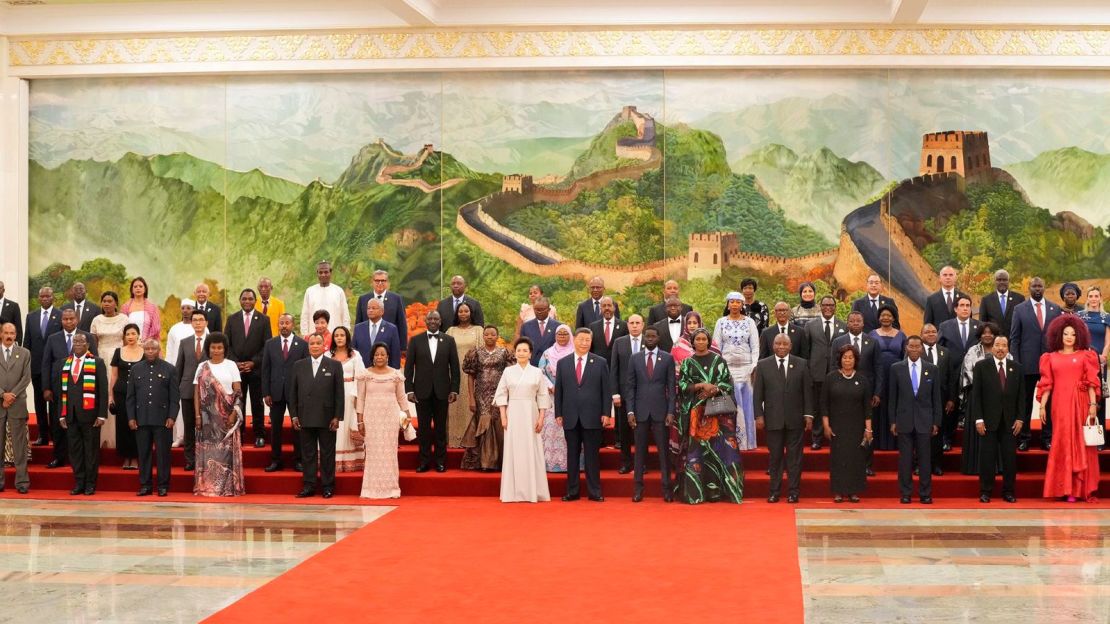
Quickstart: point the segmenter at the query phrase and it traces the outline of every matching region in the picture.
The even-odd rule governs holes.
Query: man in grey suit
[[[834,340],[847,332],[847,325],[835,317],[836,299],[830,295],[825,295],[819,302],[821,316],[807,323],[802,332],[802,344],[800,356],[807,361],[813,385],[812,396],[816,402],[820,396],[823,383],[829,371],[834,369],[830,361],[833,359],[831,346]],[[823,428],[821,419],[816,419],[813,425],[811,440],[811,448],[818,451],[822,445]]]
[[[938,434],[942,419],[944,398],[938,367],[922,358],[923,342],[920,336],[909,336],[906,342],[906,359],[891,365],[889,381],[889,397],[894,421],[891,425],[891,432],[897,439],[899,455],[899,482],[902,504],[910,504],[913,487],[913,472],[915,451],[920,469],[919,484],[920,503],[931,504],[931,445],[932,437]]]
[[[628,397],[627,379],[631,372],[631,358],[640,351],[641,343],[646,348],[644,341],[644,320],[639,314],[632,314],[627,321],[626,325],[629,333],[614,340],[610,361],[610,384],[613,394],[613,402],[616,421],[617,443],[620,451],[621,463],[618,474],[625,474],[632,472],[633,464],[632,448],[633,444],[633,430],[626,417]],[[656,333],[656,342],[658,342],[658,333]]]
[[[786,455],[786,468],[788,476],[788,503],[797,503],[799,499],[802,460],[803,432],[811,432],[813,420],[812,382],[807,361],[791,354],[791,341],[787,334],[779,334],[773,341],[773,355],[758,361],[753,374],[754,410],[757,428],[766,430],[766,440],[770,456],[770,485],[769,504],[778,502],[781,488],[784,448]]]
[[[152,494],[152,443],[156,454],[158,481],[158,496],[163,497],[167,495],[170,484],[170,452],[173,429],[180,405],[180,394],[174,366],[160,358],[160,345],[157,340],[149,339],[143,343],[144,359],[133,366],[127,384],[127,411],[130,429],[135,432],[138,450],[140,488],[137,495],[146,496]]]
[[[323,337],[318,334],[312,334],[307,337],[309,357],[294,363],[291,374],[288,405],[294,429],[298,431],[301,438],[303,470],[303,488],[295,497],[300,498],[310,497],[315,494],[317,481],[317,464],[319,463],[322,494],[323,498],[330,498],[334,495],[337,428],[344,415],[344,393],[343,368],[341,363],[324,355]]]
[[[16,344],[16,327],[14,323],[6,322],[0,326],[0,398],[0,448],[4,448],[8,427],[11,432],[13,459],[16,468],[15,485],[18,492],[23,495],[28,492],[30,483],[27,469],[28,441],[28,428],[27,389],[31,382],[31,358],[28,350]],[[4,486],[3,478],[0,476],[0,492]]]
[[[195,309],[191,314],[190,322],[194,331],[194,335],[181,340],[175,365],[175,373],[179,383],[179,393],[181,404],[181,415],[184,420],[184,438],[185,471],[193,471],[195,466],[195,433],[196,421],[194,399],[194,386],[193,382],[198,364],[208,359],[204,343],[208,334],[206,313]]]
[[[633,502],[640,502],[643,497],[643,476],[650,438],[655,442],[662,479],[662,495],[665,502],[673,501],[672,486],[667,458],[668,454],[666,428],[673,425],[676,401],[675,366],[673,357],[667,352],[659,348],[659,330],[653,326],[643,330],[643,349],[631,356],[627,373],[624,378],[622,393],[627,399],[627,422],[635,434],[635,480]],[[638,315],[634,315],[628,321],[630,325]]]

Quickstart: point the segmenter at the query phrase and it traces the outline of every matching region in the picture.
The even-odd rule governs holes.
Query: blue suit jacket
[[[1038,375],[1040,358],[1047,348],[1045,333],[1038,324],[1032,300],[1028,299],[1015,306],[1010,331],[1010,353],[1022,364],[1023,374],[1028,375]],[[1044,314],[1044,325],[1046,329],[1051,321],[1062,314],[1060,307],[1046,299],[1042,299]]]
[[[397,293],[386,290],[385,297],[383,320],[390,322],[398,331],[401,350],[407,348],[407,321],[405,313],[406,308],[403,297]],[[357,302],[355,323],[358,324],[367,321],[366,308],[368,301],[374,296],[372,291],[361,296]]]
[[[555,335],[556,329],[561,323],[549,317],[546,322],[545,331],[542,337],[539,332],[539,322],[535,319],[530,320],[521,325],[521,337],[527,337],[532,341],[534,346],[532,350],[531,364],[537,366],[540,359],[545,351],[550,347],[555,344]]]
[[[649,420],[660,423],[665,421],[667,414],[676,414],[676,379],[674,359],[668,352],[656,348],[656,360],[653,367],[653,373],[649,378],[646,366],[646,349],[641,348],[639,352],[631,356],[629,373],[626,379],[627,395],[627,408],[629,412],[634,412],[637,422],[645,422]]]
[[[400,369],[401,349],[402,349],[399,329],[392,323],[383,318],[380,322],[379,330],[374,342],[381,342],[387,345],[389,352],[389,367],[396,369]],[[353,347],[361,355],[364,365],[368,368],[372,365],[371,354],[373,345],[370,339],[370,321],[365,321],[355,325],[353,332]]]
[[[587,353],[583,373],[582,384],[577,384],[576,371],[577,353],[571,353],[560,360],[556,367],[554,412],[556,417],[563,417],[563,429],[574,429],[580,421],[584,429],[602,429],[602,416],[609,417],[612,409],[612,395],[608,365],[604,358],[592,353]]]

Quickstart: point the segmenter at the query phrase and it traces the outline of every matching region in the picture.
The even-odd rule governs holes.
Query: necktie
[[[251,320],[251,313],[244,313],[244,335],[250,334],[249,333],[250,324]]]
[[[967,325],[966,321],[960,323],[961,331],[961,344],[966,347],[967,343]]]
[[[931,346],[927,346],[926,351],[927,349],[927,357],[929,361],[935,364],[937,362],[936,361],[933,354],[933,347]]]
[[[289,349],[288,342],[288,338],[283,338],[283,345],[282,350],[283,360],[286,360],[288,357]]]
[[[855,347],[857,352],[860,352],[860,348],[859,337],[857,336],[853,338],[853,342],[854,346]]]
[[[75,358],[73,363],[73,367],[71,373],[71,379],[76,380],[80,374],[81,362],[81,358]]]
[[[785,334],[786,332],[786,327],[780,326],[779,325],[780,334]]]
[[[599,301],[596,300],[593,302],[594,306],[594,315],[596,316],[600,316]]]
[[[919,382],[917,371],[917,363],[912,361],[911,366],[911,379],[912,389],[915,396],[916,396],[918,392]]]
[[[195,357],[197,362],[199,363],[201,359],[202,347],[202,340],[199,336],[194,338],[195,346]]]
[[[576,366],[576,376],[577,382],[580,386],[582,380],[583,364],[583,358],[579,356]]]
[[[539,327],[539,333],[541,337],[543,336],[545,332],[546,322],[544,319],[543,321],[539,321],[538,325]]]
[[[610,320],[607,320],[605,324],[605,329],[604,333],[605,343],[607,346],[610,344],[611,332],[610,326],[611,322]]]
[[[1000,383],[1002,390],[1004,391],[1006,387],[1006,380],[1005,367],[1003,362],[999,362],[998,367],[998,371]]]
[[[371,327],[371,346],[375,343],[376,336],[378,332],[378,323],[373,323]]]
[[[876,299],[872,299],[871,302],[871,307],[873,312],[877,313],[878,304]]]
[[[1006,297],[1004,294],[1000,294],[999,297],[1000,305],[1002,314],[1005,315],[1006,311]]]
[[[81,319],[83,307],[83,303],[78,303],[75,307],[76,316],[79,321]]]
[[[41,319],[40,330],[40,334],[44,339],[46,336],[47,325],[49,320],[49,316],[48,312],[44,310],[40,312]]]
[[[952,296],[951,292],[946,292],[946,305],[949,312],[951,312],[953,308],[952,301]]]
[[[830,320],[825,320],[825,332],[827,340],[831,345],[832,339],[832,329]]]
[[[462,299],[460,298],[454,300],[454,308],[456,312],[458,307],[462,302]]]
[[[1035,305],[1036,317],[1038,325],[1042,330],[1044,327],[1044,319],[1043,314],[1041,308],[1041,302],[1036,302]]]
[[[639,339],[637,338],[633,338],[632,343],[632,353],[635,354],[639,352]]]
[[[653,354],[650,350],[647,354],[647,362],[646,364],[647,374],[649,378],[653,377],[654,367],[653,358]]]
[[[778,362],[778,368],[781,376],[785,381],[786,377],[785,360],[780,358]]]
[[[11,357],[11,349],[12,348],[9,347],[5,348],[5,362],[6,362],[10,361]]]
[[[263,300],[263,304],[262,313],[264,315],[268,315],[268,300],[264,301]]]
[[[71,353],[72,351],[72,334],[67,332],[66,337],[66,347],[67,353]]]

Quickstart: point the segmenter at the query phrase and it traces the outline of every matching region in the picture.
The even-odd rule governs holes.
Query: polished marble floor
[[[327,506],[101,502],[0,500],[0,622],[144,622],[198,622],[394,508],[377,506]]]
[[[1077,622],[1103,624],[1110,622],[1110,510],[969,510],[798,510],[796,517],[807,624],[925,622],[936,624],[955,622],[1019,622],[1024,624]]]

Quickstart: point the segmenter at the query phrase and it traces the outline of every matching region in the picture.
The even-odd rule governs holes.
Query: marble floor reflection
[[[1110,510],[893,510],[799,510],[796,515],[807,623],[927,622],[934,624],[953,622],[1065,622],[1110,623]]]
[[[222,505],[178,503],[74,502],[0,500],[0,622],[169,622],[196,623],[394,508],[377,506]]]

